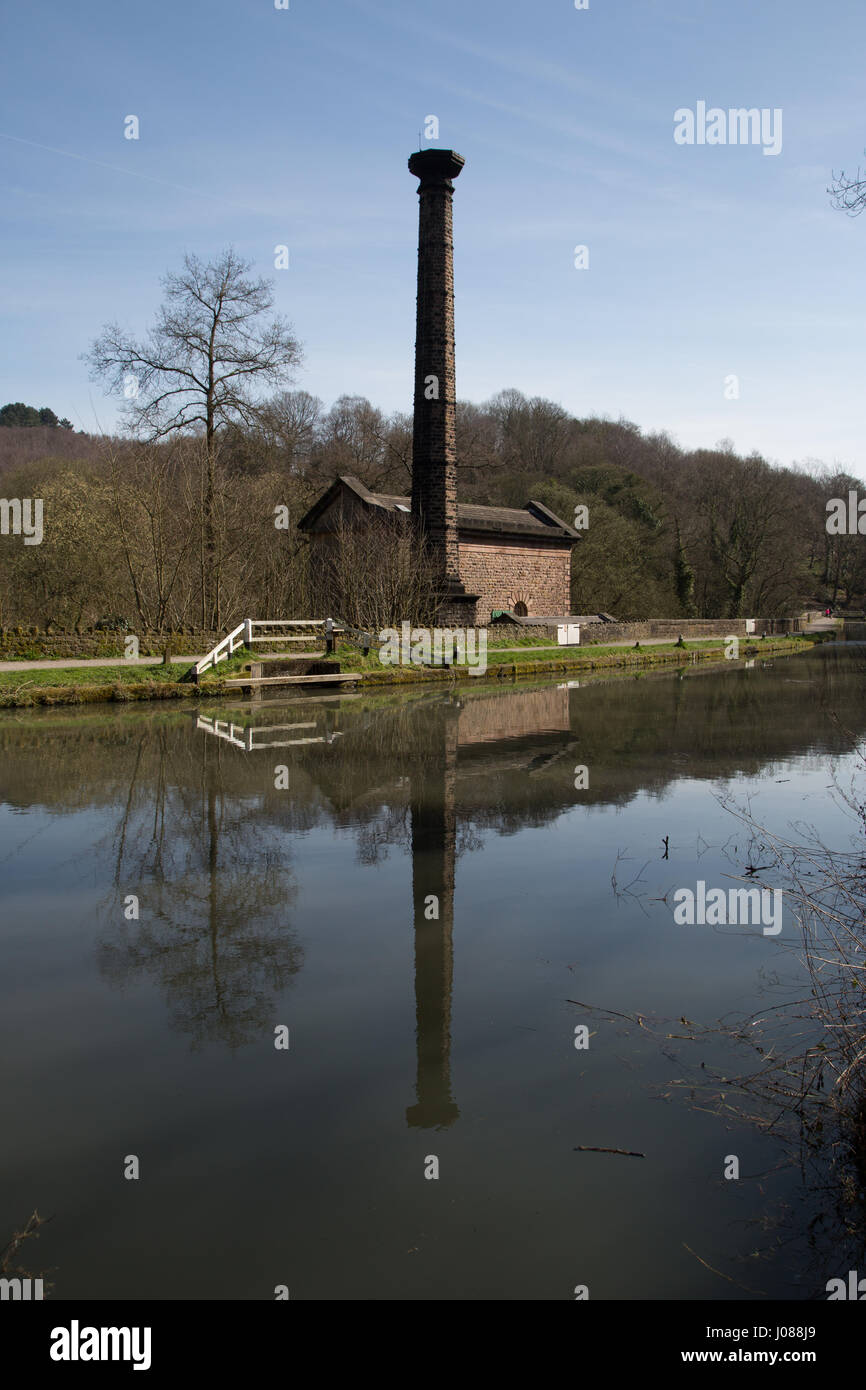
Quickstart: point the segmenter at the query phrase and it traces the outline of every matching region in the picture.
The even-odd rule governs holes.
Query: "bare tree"
[[[706,462],[704,479],[696,483],[696,509],[706,529],[707,558],[712,563],[717,583],[716,606],[723,616],[739,617],[750,610],[763,613],[776,602],[790,603],[800,580],[791,559],[791,535],[794,522],[790,496],[771,467],[757,454],[744,459],[725,449],[695,452],[694,458]]]
[[[426,549],[419,545],[407,517],[385,515],[375,519],[364,529],[358,529],[342,516],[328,538],[320,538],[315,555],[312,559],[315,591],[326,608],[353,626],[375,632],[407,620],[430,626],[435,620],[438,596],[435,572]]]
[[[26,1240],[32,1238],[38,1239],[41,1227],[53,1218],[41,1218],[35,1209],[22,1229],[14,1232],[7,1243],[0,1251],[0,1275],[4,1278],[38,1278],[27,1268],[12,1265],[11,1261]],[[49,1283],[45,1286],[50,1290],[54,1285]]]
[[[339,473],[350,473],[359,477],[374,490],[381,488],[387,471],[385,442],[386,422],[383,413],[365,397],[341,395],[321,422],[320,443],[330,460],[331,467]]]
[[[216,529],[216,499],[217,435],[221,428],[233,423],[254,424],[259,413],[261,388],[282,385],[301,360],[301,349],[288,324],[278,316],[265,320],[273,304],[273,291],[267,280],[249,278],[251,263],[242,261],[231,247],[207,264],[192,255],[185,256],[183,272],[164,277],[165,299],[154,326],[143,341],[132,338],[116,324],[106,326],[84,358],[90,363],[92,378],[105,381],[112,392],[123,396],[130,425],[152,441],[180,433],[201,432],[205,441],[201,504],[202,624],[213,629],[220,626],[220,589]]]
[[[293,475],[301,475],[308,470],[316,430],[322,414],[322,401],[303,390],[278,393],[263,409],[261,419],[262,430],[266,441],[274,455],[284,462],[288,472]]]
[[[861,177],[859,165],[855,177],[850,179],[843,170],[837,175],[833,172],[831,186],[826,190],[831,196],[834,208],[844,211],[850,216],[855,217],[861,213],[866,205],[866,177]]]

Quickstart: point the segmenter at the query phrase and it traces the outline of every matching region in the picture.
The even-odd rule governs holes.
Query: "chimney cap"
[[[452,150],[432,148],[413,153],[409,158],[408,165],[410,172],[421,180],[422,184],[453,179],[459,175],[465,164],[464,157]]]

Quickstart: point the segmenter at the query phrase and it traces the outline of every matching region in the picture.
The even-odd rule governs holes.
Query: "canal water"
[[[744,1054],[719,1027],[803,995],[798,929],[786,910],[777,935],[752,925],[678,925],[674,891],[741,883],[755,845],[738,809],[780,834],[812,825],[831,844],[847,844],[857,829],[832,785],[849,786],[866,726],[866,648],[849,643],[784,660],[506,687],[479,683],[253,704],[110,706],[5,713],[0,719],[0,1063],[5,1112],[0,1157],[0,1244],[35,1209],[52,1219],[26,1253],[29,1267],[51,1279],[54,1299],[272,1299],[281,1287],[294,1299],[569,1299],[585,1287],[591,1299],[814,1298],[838,1274],[809,1232],[823,1207],[781,1132],[708,1101]],[[724,1177],[735,1155],[741,1177]]]

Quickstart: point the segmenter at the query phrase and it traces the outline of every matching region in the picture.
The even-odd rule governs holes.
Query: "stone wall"
[[[531,537],[524,541],[516,537],[506,543],[502,540],[459,540],[459,559],[461,579],[469,592],[479,595],[476,613],[477,626],[489,624],[493,608],[511,610],[519,603],[524,603],[528,616],[568,614],[570,607],[570,551],[567,547],[540,544]]]
[[[124,632],[108,632],[77,634],[45,634],[22,628],[0,630],[0,660],[26,659],[117,658],[124,656]],[[204,655],[227,633],[193,632],[158,635],[138,634],[140,656],[161,656],[167,646],[172,655]]]
[[[770,619],[754,619],[754,632],[746,633],[746,618],[730,619],[652,619],[639,622],[581,624],[580,645],[602,644],[631,640],[665,639],[676,642],[681,634],[687,642],[704,638],[733,636],[744,637],[786,633],[800,630],[800,620],[796,618]]]

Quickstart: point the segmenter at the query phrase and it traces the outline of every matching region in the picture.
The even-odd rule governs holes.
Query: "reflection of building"
[[[370,727],[365,720],[338,729],[340,704],[305,703],[298,707],[316,718],[294,723],[266,725],[260,713],[244,724],[197,714],[196,729],[246,752],[261,748],[298,746],[297,778],[308,778],[332,805],[346,810],[371,794],[372,769],[390,768],[397,743],[408,788],[415,967],[416,1050],[415,1103],[405,1110],[408,1125],[427,1129],[452,1125],[460,1113],[452,1093],[451,1068],[454,900],[459,795],[471,803],[478,790],[495,784],[498,777],[514,778],[533,799],[539,797],[536,776],[573,746],[569,691],[562,686],[487,694],[468,692],[424,701],[416,719],[380,747],[370,742]],[[341,743],[317,751],[301,745],[328,744]],[[373,793],[377,802],[389,800],[378,787]],[[278,735],[300,733],[285,740]],[[571,776],[561,779],[570,788]]]
[[[543,732],[559,735],[570,730],[568,692],[563,689],[546,689],[496,697],[471,699],[461,706],[444,703],[431,712],[437,734],[427,756],[411,773],[411,837],[415,957],[416,1035],[417,1051],[416,1104],[406,1109],[409,1126],[429,1127],[450,1125],[460,1114],[451,1092],[451,1019],[456,838],[456,795],[459,748],[504,743]],[[527,771],[534,760],[527,758]]]
[[[430,762],[417,767],[411,774],[411,840],[413,905],[415,948],[416,1041],[417,1045],[416,1104],[407,1110],[407,1123],[422,1127],[450,1125],[459,1113],[451,1094],[450,1062],[453,959],[453,921],[456,833],[455,789],[458,731],[458,709],[445,705],[435,711],[439,746]]]
[[[571,733],[570,711],[567,688],[561,686],[522,691],[506,699],[499,695],[477,697],[465,702],[459,714],[459,745],[463,747],[493,742],[503,742],[544,733]]]

